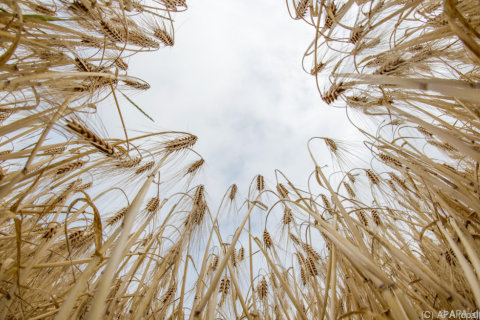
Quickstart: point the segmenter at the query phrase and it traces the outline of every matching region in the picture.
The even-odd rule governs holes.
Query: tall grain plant
[[[191,149],[198,137],[182,132],[155,132],[133,137],[126,130],[123,137],[113,139],[100,134],[97,110],[107,98],[117,105],[119,123],[124,123],[117,97],[120,92],[136,107],[128,96],[130,91],[149,89],[148,83],[127,74],[129,57],[140,52],[156,50],[174,43],[172,24],[174,14],[187,6],[181,1],[150,2],[124,1],[79,1],[3,1],[0,5],[1,44],[0,69],[1,168],[0,183],[1,204],[0,275],[0,319],[84,318],[97,319],[105,317],[115,318],[134,313],[138,318],[159,309],[167,314],[169,301],[162,302],[160,297],[176,287],[180,264],[187,259],[184,254],[196,228],[201,225],[207,210],[201,186],[190,189],[191,177],[203,163]],[[163,188],[165,170],[168,177],[176,177],[174,183],[184,180],[182,194],[173,194]],[[196,168],[184,160],[193,158]],[[153,286],[149,285],[155,278],[162,279]]]
[[[478,130],[480,125],[478,67],[480,60],[479,34],[480,12],[474,1],[286,1],[292,18],[310,24],[314,37],[303,58],[304,69],[315,78],[323,102],[342,109],[364,135],[364,150],[353,150],[348,143],[325,137],[313,137],[307,144],[314,165],[304,188],[299,187],[278,169],[273,182],[260,175],[253,178],[245,198],[235,184],[226,191],[217,209],[207,203],[205,186],[193,184],[205,161],[192,149],[198,137],[184,132],[154,132],[133,136],[124,125],[118,96],[124,96],[130,105],[143,112],[129,97],[129,91],[148,89],[150,85],[128,74],[128,56],[174,44],[173,16],[187,7],[183,0],[122,1],[58,0],[50,1],[1,1],[0,6],[0,167],[0,319],[414,319],[443,310],[477,311],[480,304],[479,200]],[[110,139],[102,132],[97,111],[105,100],[115,104],[125,135]],[[330,154],[333,163],[326,167],[324,154]]]

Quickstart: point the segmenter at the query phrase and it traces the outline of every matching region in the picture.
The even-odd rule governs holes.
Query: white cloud
[[[344,111],[327,106],[322,102],[316,89],[314,78],[301,69],[301,58],[315,31],[305,23],[293,20],[289,17],[285,4],[274,0],[256,1],[205,1],[190,3],[187,12],[176,14],[175,31],[175,46],[150,54],[142,54],[130,59],[130,73],[149,82],[152,88],[145,93],[134,95],[133,100],[155,119],[157,128],[190,132],[199,136],[199,141],[195,148],[206,160],[205,178],[208,194],[217,201],[231,183],[238,183],[242,194],[246,194],[249,182],[260,172],[272,183],[275,169],[280,169],[296,183],[305,185],[308,174],[314,169],[307,152],[306,143],[311,136],[329,136],[346,139],[354,132],[346,120]],[[128,114],[127,126],[138,130],[147,120],[126,103],[121,106]]]

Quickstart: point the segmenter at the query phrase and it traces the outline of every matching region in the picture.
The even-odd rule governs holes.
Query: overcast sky
[[[205,183],[209,197],[213,200],[218,199],[232,183],[237,183],[241,194],[246,195],[250,181],[258,174],[263,174],[267,182],[274,183],[274,169],[280,169],[298,185],[305,186],[308,175],[314,168],[308,156],[306,142],[311,136],[326,136],[349,140],[354,131],[347,121],[343,110],[331,108],[323,103],[316,89],[314,77],[304,72],[301,66],[302,55],[313,38],[314,29],[302,21],[292,20],[288,14],[285,3],[277,0],[246,0],[242,1],[224,0],[189,1],[188,11],[175,14],[175,47],[163,48],[157,52],[137,55],[129,60],[129,74],[144,79],[151,85],[151,89],[143,93],[135,93],[131,98],[156,120],[154,125],[123,100],[122,107],[127,114],[127,126],[131,129],[151,129],[186,131],[198,136],[199,140],[195,148],[206,161],[201,177]]]

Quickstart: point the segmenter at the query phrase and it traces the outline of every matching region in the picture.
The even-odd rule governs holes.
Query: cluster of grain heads
[[[174,42],[171,14],[186,9],[185,1],[170,1],[162,2],[73,0],[69,1],[3,1],[0,5],[0,19],[2,43],[0,47],[0,92],[3,100],[0,109],[0,262],[0,318],[59,319],[112,319],[128,317],[147,318],[155,314],[172,314],[171,307],[180,293],[191,289],[192,283],[186,281],[188,248],[192,241],[193,228],[185,225],[185,210],[195,212],[195,228],[206,220],[207,207],[204,199],[191,201],[197,194],[191,192],[186,176],[193,176],[203,164],[203,160],[188,164],[195,155],[191,149],[197,140],[196,136],[181,132],[162,132],[133,136],[125,131],[125,136],[113,139],[97,128],[102,127],[97,111],[110,96],[118,106],[117,96],[119,92],[126,96],[128,91],[149,89],[149,84],[127,75],[128,57],[138,52],[155,50],[163,45],[171,46]],[[163,187],[163,172],[171,177],[168,188]],[[172,195],[174,183],[180,185],[181,194]]]
[[[478,143],[478,67],[479,59],[478,40],[479,14],[473,3],[466,1],[333,1],[327,2],[311,1],[308,13],[302,12],[302,18],[316,29],[315,37],[304,58],[305,70],[311,70],[318,84],[321,97],[325,103],[341,107],[346,106],[349,117],[365,136],[365,155],[372,167],[348,169],[342,161],[342,147],[332,139],[322,138],[339,171],[328,173],[317,164],[317,154],[312,143],[310,150],[316,166],[315,177],[323,193],[311,196],[311,200],[320,199],[319,203],[298,203],[296,210],[317,220],[306,229],[307,238],[315,239],[314,230],[325,240],[327,249],[324,264],[315,268],[327,277],[320,280],[320,287],[326,288],[326,297],[318,296],[312,299],[321,302],[320,317],[354,314],[399,318],[416,318],[423,312],[459,308],[472,311],[480,306],[478,233],[479,227],[478,162],[480,158]],[[297,250],[300,283],[308,285],[309,263]],[[293,1],[293,8],[302,8],[302,2]],[[371,123],[377,124],[373,131],[368,127]],[[298,246],[300,242],[298,235],[293,243]]]

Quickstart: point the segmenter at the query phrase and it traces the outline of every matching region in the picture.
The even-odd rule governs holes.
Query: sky
[[[132,99],[155,119],[155,124],[148,120],[126,102],[122,102],[127,128],[132,129],[185,131],[197,135],[199,139],[194,149],[206,160],[199,180],[206,185],[207,195],[216,203],[231,184],[236,183],[241,194],[246,196],[251,180],[258,174],[264,175],[267,183],[274,187],[274,169],[282,170],[297,186],[306,186],[308,176],[314,168],[305,145],[311,136],[325,136],[349,141],[356,132],[347,120],[343,109],[336,109],[323,103],[316,88],[314,77],[303,71],[301,63],[304,52],[313,38],[314,29],[305,22],[291,19],[284,2],[275,0],[246,0],[242,1],[224,0],[189,1],[188,11],[175,14],[175,45],[155,52],[139,54],[129,59],[129,75],[141,78],[151,85],[151,90],[133,94]]]

